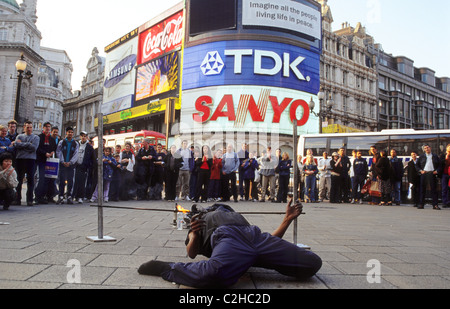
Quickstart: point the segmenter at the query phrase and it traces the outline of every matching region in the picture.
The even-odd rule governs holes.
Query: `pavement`
[[[86,203],[70,205],[11,206],[9,211],[0,211],[0,221],[10,225],[0,225],[0,289],[189,289],[156,277],[140,276],[136,269],[143,263],[153,259],[168,261],[192,261],[187,257],[184,242],[188,230],[180,231],[173,227],[173,213],[137,210],[103,209],[104,235],[112,237],[117,241],[96,243],[88,240],[87,236],[98,236],[98,210]],[[232,289],[284,289],[450,289],[450,209],[433,210],[429,204],[422,211],[409,205],[395,206],[380,206],[324,203],[304,204],[305,214],[298,219],[298,242],[308,245],[323,259],[323,268],[312,278],[305,281],[298,281],[271,270],[251,268]],[[234,202],[228,204],[237,211],[285,211],[285,205],[272,203]],[[268,232],[274,231],[282,219],[282,215],[245,215],[249,222]],[[131,201],[127,202],[111,202],[107,205],[123,207],[173,209],[175,203],[150,201]],[[284,236],[287,241],[293,241],[293,226]],[[183,207],[190,209],[192,202],[180,202]]]

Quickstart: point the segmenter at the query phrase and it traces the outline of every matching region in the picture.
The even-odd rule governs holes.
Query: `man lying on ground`
[[[251,267],[261,267],[275,270],[284,275],[302,279],[310,278],[318,272],[322,265],[322,260],[314,253],[299,247],[282,239],[289,226],[302,212],[303,207],[300,203],[291,207],[292,201],[287,204],[286,214],[281,224],[272,234],[262,232],[257,226],[251,226],[241,214],[237,213],[227,205],[215,204],[200,215],[192,217],[191,226],[186,240],[187,252],[188,256],[193,259],[200,253],[210,259],[192,263],[175,263],[159,261],[150,261],[140,266],[138,273],[142,275],[160,276],[167,281],[198,288],[224,288],[229,287],[236,283],[243,274]]]

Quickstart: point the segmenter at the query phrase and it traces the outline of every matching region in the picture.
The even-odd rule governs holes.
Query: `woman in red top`
[[[202,156],[196,159],[195,164],[198,168],[198,176],[197,181],[196,194],[194,200],[197,204],[201,196],[201,202],[207,202],[207,197],[208,189],[211,173],[211,168],[213,164],[213,160],[211,152],[210,147],[206,145],[202,147]]]
[[[221,186],[220,185],[221,178],[222,162],[222,152],[221,150],[217,150],[214,155],[213,159],[213,163],[211,169],[211,173],[209,187],[208,197],[208,201],[216,201],[219,199]]]

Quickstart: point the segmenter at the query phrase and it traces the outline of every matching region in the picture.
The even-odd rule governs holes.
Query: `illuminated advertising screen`
[[[162,22],[144,31],[139,34],[139,41],[138,64],[139,65],[147,62],[171,51],[182,46],[183,34],[183,11],[180,12],[168,18]]]
[[[312,99],[318,102],[317,97],[310,94],[294,90],[273,87],[243,86],[227,86],[202,88],[183,91],[182,101],[181,126],[183,132],[253,132],[292,135],[294,122],[299,128],[299,133],[318,133],[318,121],[309,121],[310,115],[308,103]]]
[[[137,69],[136,86],[136,101],[137,101],[177,89],[178,85],[178,52],[175,52],[141,66]]]
[[[105,80],[103,86],[103,102],[101,106],[102,113],[106,115],[132,107],[134,103],[134,97],[136,74],[134,69],[136,65],[138,45],[137,29],[111,44],[104,49],[107,50],[105,68]]]
[[[296,1],[286,0],[266,1],[268,0],[242,0],[242,22],[243,26],[263,28],[275,28],[279,30],[302,34],[317,40],[321,40],[321,13],[318,9]]]
[[[239,41],[223,41],[204,44],[184,49],[183,76],[182,91],[203,87],[229,85],[256,85],[292,89],[315,94],[319,93],[320,85],[320,54],[296,46],[275,42],[238,40]]]

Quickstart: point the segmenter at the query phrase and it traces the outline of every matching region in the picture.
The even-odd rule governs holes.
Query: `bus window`
[[[398,156],[405,156],[409,157],[412,151],[416,151],[420,156],[423,152],[423,145],[428,144],[434,153],[438,154],[440,150],[438,146],[438,135],[394,135],[390,137],[390,147],[389,152],[392,148],[396,150]]]
[[[134,145],[134,141],[133,137],[129,137],[125,139],[124,144],[129,143],[127,142],[131,143],[132,147]]]
[[[143,142],[144,138],[143,136],[136,136],[134,140],[134,144],[139,144]]]
[[[116,145],[119,145],[124,146],[124,138],[123,137],[121,138],[117,138],[116,143]]]
[[[439,135],[439,150],[435,153],[439,155],[446,153],[447,144],[448,146],[450,143],[450,134],[443,134]]]
[[[298,155],[302,155],[303,159],[306,155],[306,149],[312,149],[314,154],[314,156],[322,156],[323,152],[326,151],[327,147],[327,138],[325,137],[323,138],[306,138],[305,140],[304,151],[305,153],[301,154]]]
[[[115,144],[115,139],[109,139],[111,140],[107,140],[106,147],[115,147],[116,143]]]
[[[347,147],[347,156],[352,156],[351,152],[354,150],[361,150],[363,156],[371,156],[370,151],[371,146],[375,145],[378,150],[379,151],[387,148],[388,141],[388,137],[378,136],[357,136],[355,137],[349,137]]]
[[[330,158],[333,152],[338,152],[338,150],[342,147],[347,147],[346,143],[345,142],[346,137],[330,137],[330,147],[329,154]],[[350,153],[351,155],[351,151],[350,149]],[[347,150],[348,152],[348,149]]]

